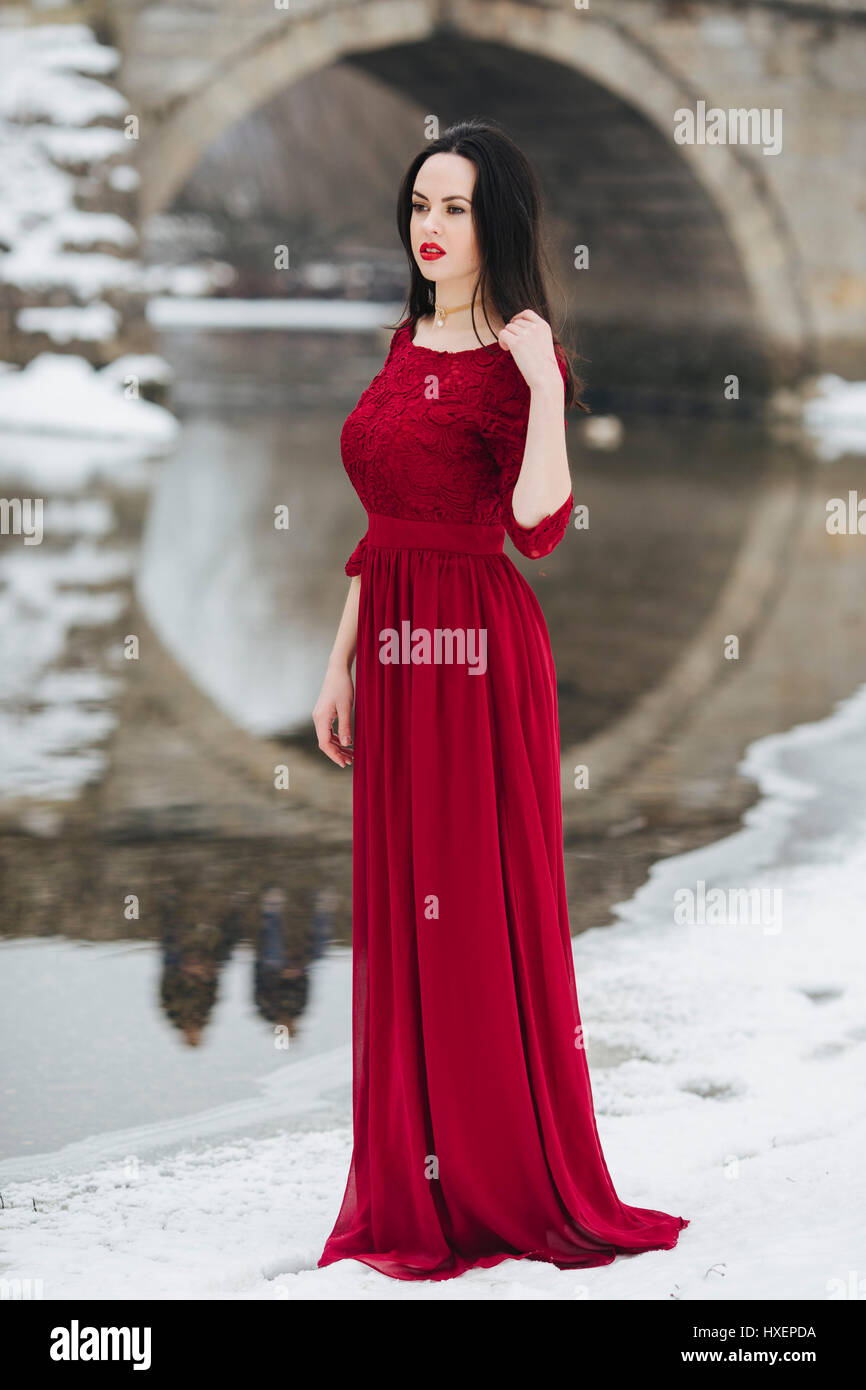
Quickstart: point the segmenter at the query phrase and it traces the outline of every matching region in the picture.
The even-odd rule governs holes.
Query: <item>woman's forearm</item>
[[[332,668],[347,670],[351,668],[356,649],[361,575],[351,576],[348,593],[328,664]]]
[[[571,491],[571,486],[565,437],[562,379],[558,367],[550,379],[532,387],[523,462],[512,496],[512,512],[519,526],[531,528],[563,506]]]

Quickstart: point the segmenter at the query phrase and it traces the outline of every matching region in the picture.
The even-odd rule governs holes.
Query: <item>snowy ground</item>
[[[824,462],[833,462],[848,452],[862,453],[866,436],[866,382],[847,382],[836,375],[828,373],[816,378],[814,395],[803,404],[802,422],[813,443],[817,456]]]
[[[154,460],[171,449],[179,425],[169,411],[138,396],[141,382],[159,377],[166,365],[159,358],[128,356],[98,370],[79,357],[43,352],[22,370],[0,363],[0,495],[18,506],[0,554],[0,797],[76,799],[87,782],[104,773],[107,763],[102,746],[115,724],[114,699],[118,687],[115,654],[107,651],[103,669],[69,659],[73,631],[87,628],[98,630],[115,621],[126,608],[134,558],[130,545],[116,542],[115,494],[148,490]]]
[[[678,1247],[574,1274],[522,1260],[436,1284],[400,1283],[352,1261],[314,1268],[343,1196],[351,1143],[347,1104],[350,1055],[345,1045],[303,1060],[253,1102],[92,1140],[56,1154],[0,1164],[0,1277],[41,1278],[45,1298],[534,1298],[825,1299],[866,1295],[863,1062],[865,1037],[862,905],[865,859],[866,698],[862,692],[827,721],[755,744],[746,763],[767,793],[742,831],[715,847],[665,861],[631,902],[619,906],[617,925],[585,934],[575,943],[575,961],[601,1137],[620,1198],[689,1217]],[[45,494],[46,547],[6,544],[0,577],[0,749],[6,792],[72,797],[101,766],[92,750],[107,732],[113,684],[103,672],[62,670],[71,625],[110,623],[123,596],[96,590],[111,580],[122,591],[131,557],[108,548],[114,520],[107,498],[85,493],[91,481],[107,477],[116,487],[145,483],[144,460],[170,446],[174,426],[164,411],[121,395],[118,362],[98,375],[76,359],[47,356],[20,373],[0,363],[0,484],[5,496]],[[124,114],[124,99],[105,82],[117,60],[83,28],[46,26],[4,35],[0,44],[0,233],[3,279],[26,289],[70,287],[86,304],[24,310],[23,329],[48,330],[59,343],[80,332],[111,338],[117,321],[98,296],[112,286],[195,294],[220,281],[192,271],[144,269],[128,258],[131,228],[124,220],[76,210],[70,160],[118,157],[123,133],[92,123]],[[157,326],[284,327],[287,322],[358,328],[385,321],[377,306],[159,302],[151,307]],[[866,433],[866,386],[827,377],[803,419],[825,460],[862,449]],[[766,913],[746,923],[682,924],[674,919],[674,894],[711,887],[767,889]],[[125,163],[110,172],[113,188],[134,188],[138,173]],[[283,1123],[283,1132],[253,1134],[265,1124]],[[120,255],[91,249],[109,242]]]
[[[584,934],[575,942],[575,961],[601,1138],[619,1196],[628,1203],[653,1206],[690,1218],[677,1247],[574,1273],[531,1261],[514,1261],[439,1283],[403,1283],[351,1260],[315,1269],[342,1198],[350,1154],[347,1048],[303,1060],[285,1091],[179,1122],[103,1136],[55,1155],[0,1164],[4,1209],[2,1277],[42,1278],[45,1298],[290,1299],[839,1299],[866,1295],[866,1205],[861,1157],[866,1139],[863,895],[866,837],[862,789],[866,772],[866,686],[824,721],[755,742],[743,763],[765,792],[738,833],[710,847],[661,862],[634,898],[616,908],[617,924]],[[676,904],[703,882],[711,890],[761,889],[756,912],[739,923],[724,909],[715,924],[681,924]],[[254,1123],[283,1108],[284,1130],[254,1136]],[[339,1085],[345,1123],[334,1128],[332,1097]]]

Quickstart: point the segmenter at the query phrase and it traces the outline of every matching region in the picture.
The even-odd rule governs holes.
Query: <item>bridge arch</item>
[[[443,6],[431,0],[360,0],[352,6],[283,19],[269,34],[216,62],[197,87],[175,100],[147,140],[141,156],[143,215],[165,209],[217,136],[295,82],[347,59],[356,61],[390,48],[447,40],[497,45],[577,72],[645,119],[689,169],[723,222],[747,288],[758,340],[773,348],[772,358],[785,377],[811,368],[814,350],[797,249],[783,210],[761,165],[760,152],[736,146],[674,145],[674,112],[703,98],[713,104],[713,92],[696,90],[653,44],[592,11],[569,13],[520,0],[464,0],[442,21]]]

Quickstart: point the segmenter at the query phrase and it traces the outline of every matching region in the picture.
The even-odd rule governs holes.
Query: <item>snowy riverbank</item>
[[[574,1273],[519,1260],[437,1284],[401,1284],[349,1260],[319,1272],[314,1266],[340,1204],[350,1154],[348,1045],[308,1053],[267,1079],[261,1098],[138,1131],[99,1136],[54,1155],[0,1163],[6,1235],[3,1276],[42,1279],[45,1298],[292,1299],[296,1298],[495,1299],[831,1299],[851,1296],[862,1267],[866,1223],[861,1154],[866,1132],[862,1079],[866,982],[862,912],[866,835],[861,792],[866,770],[866,687],[821,721],[755,742],[743,763],[765,793],[739,832],[719,844],[660,862],[635,898],[616,907],[617,924],[580,935],[573,947],[599,1126],[611,1174],[624,1201],[679,1212],[691,1220],[677,1248]],[[711,890],[763,889],[765,910],[744,924],[682,925],[675,920],[675,900],[702,881]],[[344,953],[343,985],[348,998],[348,953]],[[318,1011],[314,985],[309,1027]]]

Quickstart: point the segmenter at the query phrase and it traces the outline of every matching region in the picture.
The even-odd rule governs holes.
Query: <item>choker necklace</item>
[[[440,327],[444,326],[447,315],[471,307],[472,301],[465,304],[448,308],[435,303],[435,310],[434,327]]]

